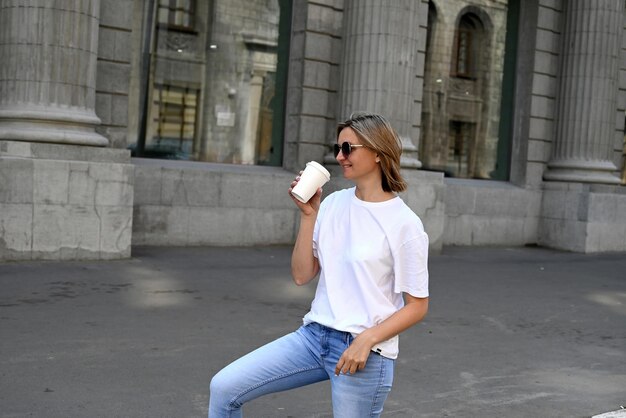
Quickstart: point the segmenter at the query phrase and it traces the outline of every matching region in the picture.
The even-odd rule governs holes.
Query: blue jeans
[[[333,414],[334,418],[354,418],[379,417],[382,412],[384,403],[392,387],[394,361],[373,352],[369,355],[365,368],[353,374],[342,374],[335,376],[334,369],[341,355],[354,339],[350,333],[338,331],[315,323],[311,323],[244,356],[224,368],[213,377],[210,387],[209,418],[242,417],[241,407],[244,403],[266,394],[282,391],[330,379],[332,396]]]

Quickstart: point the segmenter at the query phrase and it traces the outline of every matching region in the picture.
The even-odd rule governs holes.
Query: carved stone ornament
[[[450,80],[450,87],[451,91],[455,94],[462,95],[475,95],[475,89],[476,81],[452,77]]]
[[[168,51],[184,51],[188,53],[192,53],[197,52],[197,35],[178,32],[173,32],[169,31],[165,33],[165,46]]]

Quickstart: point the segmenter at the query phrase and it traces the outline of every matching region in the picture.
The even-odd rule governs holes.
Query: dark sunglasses
[[[348,142],[344,142],[340,145],[336,144],[334,144],[334,154],[335,158],[338,156],[340,150],[341,151],[344,157],[348,157],[351,153],[352,152],[352,148],[365,147],[365,145],[359,144],[351,144]]]

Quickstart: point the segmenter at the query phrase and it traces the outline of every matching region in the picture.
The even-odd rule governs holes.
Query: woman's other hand
[[[343,353],[338,362],[335,369],[335,375],[344,374],[348,373],[353,374],[360,370],[364,369],[374,343],[367,337],[367,330],[357,336]]]

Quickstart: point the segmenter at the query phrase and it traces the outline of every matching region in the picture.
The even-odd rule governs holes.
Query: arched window
[[[517,39],[517,26],[510,24],[518,21],[520,0],[504,0],[496,2],[456,2],[465,4],[461,10],[450,15],[446,0],[430,0],[427,27],[420,127],[420,159],[424,169],[442,172],[448,177],[507,180],[509,174],[512,106],[514,74]],[[484,5],[469,5],[465,3],[480,3]],[[439,9],[438,3],[447,4]]]
[[[481,21],[474,13],[467,13],[462,16],[456,29],[455,42],[453,48],[453,57],[452,62],[451,75],[462,78],[476,78],[478,70],[480,67],[480,52],[484,29]]]

